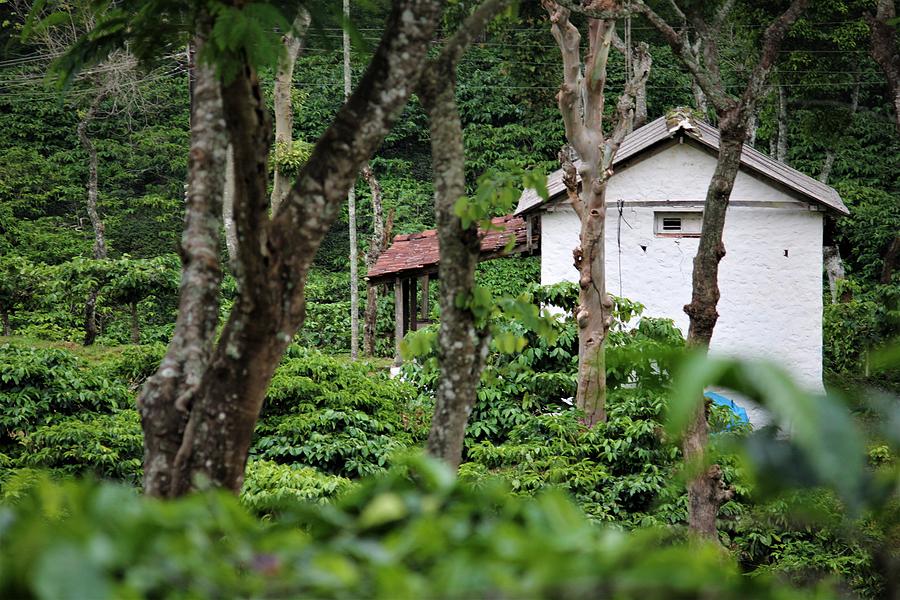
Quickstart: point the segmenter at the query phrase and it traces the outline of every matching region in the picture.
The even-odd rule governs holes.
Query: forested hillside
[[[872,44],[884,0],[812,0],[789,28],[748,122],[746,144],[837,189],[851,214],[825,217],[823,362],[827,395],[812,396],[773,366],[686,354],[684,331],[626,298],[610,298],[604,369],[605,419],[594,425],[573,402],[579,383],[579,291],[574,283],[541,287],[538,256],[513,256],[478,264],[474,287],[443,302],[467,313],[477,337],[476,404],[464,411],[461,465],[435,451],[435,407],[451,352],[440,324],[443,287],[431,287],[430,326],[406,337],[400,375],[393,378],[395,298],[386,286],[378,296],[374,354],[351,361],[350,215],[343,183],[355,184],[360,273],[376,237],[371,171],[379,187],[386,237],[444,227],[440,202],[452,165],[433,163],[434,91],[410,81],[397,120],[376,140],[381,120],[349,122],[344,110],[394,101],[389,93],[364,95],[395,76],[380,39],[394,35],[412,61],[418,39],[390,9],[440,15],[417,64],[437,65],[481,10],[477,2],[352,1],[348,22],[354,95],[345,106],[342,13],[328,2],[271,2],[0,2],[0,595],[12,597],[832,597],[900,598],[900,523],[898,503],[900,284],[900,127],[891,84]],[[493,217],[509,213],[523,186],[539,190],[569,141],[557,101],[564,66],[547,11],[576,2],[488,2],[499,8],[455,62],[455,98],[465,151],[464,184],[472,215],[452,204],[461,240]],[[660,30],[640,11],[601,19],[618,28],[604,75],[606,134],[613,136],[619,94],[631,84],[633,61],[620,50],[644,43],[652,61],[645,87],[648,121],[687,106],[693,117],[718,125],[717,110]],[[769,26],[791,2],[726,2],[715,39],[725,91],[738,97],[754,71]],[[218,442],[209,430],[232,427],[231,389],[207,390],[236,370],[260,406],[238,409],[248,433],[239,477],[194,476],[185,490],[149,471],[154,452],[165,454],[184,472],[207,457],[234,456],[240,432]],[[217,161],[215,147],[197,145],[206,118],[197,108],[213,81],[229,145],[232,188],[209,192],[208,212],[198,218],[202,165]],[[290,147],[274,144],[273,114],[282,36],[308,15],[289,90],[293,121]],[[752,428],[724,406],[696,407],[707,384],[735,388],[765,406],[788,435]],[[712,468],[723,490],[711,541],[694,540],[687,484]],[[693,12],[714,18],[713,3],[645,3],[676,24],[679,4],[689,6],[678,32],[703,37]],[[711,431],[705,455],[686,457],[681,435],[698,409]],[[270,218],[268,200],[276,168],[297,184]],[[602,21],[591,13],[632,3],[587,3],[570,17],[584,31]],[[320,243],[306,232],[327,222],[329,193],[344,198]],[[238,250],[226,246],[227,219],[238,223]],[[249,330],[271,326],[273,335],[241,343]],[[222,219],[222,197],[231,193],[235,214]],[[194,313],[187,304],[197,290],[207,294]],[[897,16],[888,18],[897,62]],[[254,351],[267,356],[272,370],[251,361]],[[357,281],[363,319],[367,285]],[[247,114],[263,123],[251,134]]]

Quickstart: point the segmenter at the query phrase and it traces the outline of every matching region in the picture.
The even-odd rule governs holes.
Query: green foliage
[[[9,597],[153,597],[280,596],[333,598],[448,598],[533,597],[578,598],[597,593],[622,598],[714,597],[719,598],[800,598],[808,595],[770,577],[741,578],[736,564],[711,544],[686,545],[664,531],[629,532],[593,527],[565,496],[548,492],[533,499],[517,499],[496,483],[475,488],[457,482],[443,466],[413,458],[407,467],[366,482],[332,506],[296,505],[276,519],[262,522],[251,517],[232,496],[210,493],[167,502],[144,498],[118,486],[37,481],[29,495],[13,506],[0,507],[0,593]]]
[[[257,459],[248,462],[240,498],[242,505],[257,513],[268,513],[280,510],[299,500],[305,500],[323,503],[347,491],[352,485],[351,480],[344,477],[324,474],[314,468],[296,464],[280,464],[270,461]]]
[[[423,409],[416,404],[414,390],[408,383],[388,378],[385,372],[366,362],[348,362],[293,346],[276,373],[269,388],[263,414],[257,426],[257,437],[252,450],[255,456],[280,463],[301,463],[335,475],[358,476],[382,471],[396,452],[417,444],[424,439]]]

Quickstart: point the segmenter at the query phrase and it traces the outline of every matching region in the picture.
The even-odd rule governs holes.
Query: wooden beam
[[[395,319],[395,356],[394,365],[399,367],[402,363],[402,358],[400,350],[400,344],[404,335],[403,326],[404,322],[403,307],[403,286],[399,278],[394,281]]]
[[[416,332],[418,323],[417,318],[417,278],[412,277],[408,279],[409,284],[408,297],[409,298],[408,305],[408,317],[409,329]]]
[[[429,274],[426,273],[422,279],[422,293],[421,316],[421,321],[427,321],[430,313],[429,300],[429,289],[430,279]]]
[[[402,335],[406,335],[410,330],[410,306],[409,297],[410,287],[408,278],[401,279],[401,291],[402,313]]]

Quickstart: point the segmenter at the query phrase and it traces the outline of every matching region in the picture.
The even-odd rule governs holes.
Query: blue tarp
[[[718,393],[708,391],[703,394],[717,405],[728,407],[736,416],[741,423],[749,423],[749,419],[745,409],[736,404],[734,401]]]

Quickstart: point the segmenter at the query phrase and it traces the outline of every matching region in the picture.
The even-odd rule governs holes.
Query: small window
[[[702,218],[702,212],[655,212],[655,235],[665,237],[699,237],[700,233]]]

